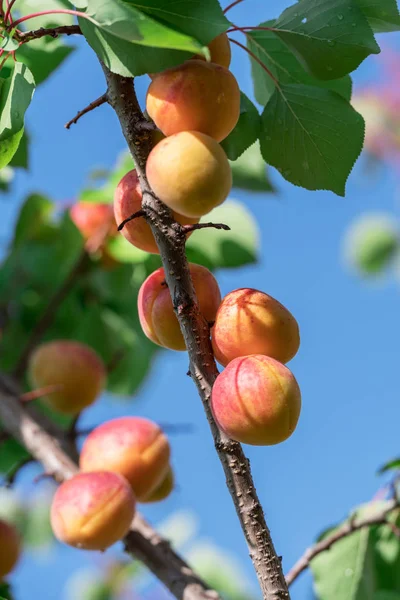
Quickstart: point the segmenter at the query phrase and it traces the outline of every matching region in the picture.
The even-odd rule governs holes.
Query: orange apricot
[[[213,39],[208,46],[210,53],[211,58],[211,62],[222,66],[226,68],[229,68],[231,61],[231,48],[228,36],[225,32],[223,32]],[[196,59],[202,60],[206,60],[204,56],[196,55]]]
[[[101,392],[105,384],[106,376],[105,366],[96,352],[86,345],[79,342],[68,340],[56,340],[39,345],[32,354],[28,366],[29,376],[32,386],[37,388],[55,387],[45,398],[46,403],[61,413],[74,415],[93,403]]]
[[[149,183],[156,195],[172,210],[191,218],[198,218],[206,214],[225,200],[229,193],[232,185],[232,175],[230,166],[225,153],[219,144],[209,136],[195,131],[185,131],[166,138],[155,146],[148,157],[146,168],[146,172]]]
[[[283,442],[294,432],[299,418],[301,407],[301,396],[298,384],[290,370],[284,365],[272,358],[262,355],[253,355],[234,359],[228,365],[218,376],[213,387],[211,404],[213,413],[217,423],[224,432],[235,441],[252,445],[273,445]]]
[[[141,209],[142,203],[142,194],[136,170],[131,170],[120,181],[116,189],[114,199],[114,212],[117,225],[119,225],[126,219]],[[158,254],[159,252],[156,242],[150,227],[142,216],[132,220],[125,224],[121,232],[122,234],[131,244],[140,249],[150,253]],[[199,219],[192,219],[174,212],[173,217],[182,225],[197,223]]]
[[[0,520],[0,580],[11,573],[18,561],[21,551],[21,539],[15,527],[11,524],[3,520]]]
[[[161,73],[154,78],[148,89],[146,100],[146,108],[149,115],[161,131],[167,136],[186,131],[197,131],[208,135],[219,142],[226,138],[236,125],[240,114],[240,89],[234,76],[229,70],[222,66],[196,59],[192,59],[174,68],[169,69]]]
[[[79,201],[70,208],[70,217],[83,236],[86,240],[97,234],[115,233],[115,228],[113,218],[113,209],[111,204],[85,202]]]
[[[144,499],[142,499],[142,502],[147,503],[159,502],[167,498],[172,492],[174,488],[174,474],[171,466],[163,480],[155,490]]]
[[[140,287],[138,298],[138,309],[141,326],[146,336],[157,344],[173,350],[184,351],[186,347],[178,321],[175,315],[169,290],[165,282],[164,268],[160,268],[151,274]],[[213,322],[221,299],[218,283],[210,271],[201,265],[190,263],[189,267],[200,310],[204,318],[209,322]]]
[[[285,363],[294,357],[298,350],[300,342],[298,324],[290,312],[280,303],[269,295],[254,289],[244,288],[233,291],[224,297],[218,310],[212,332],[212,343],[215,356],[218,362],[225,366],[234,358],[256,354],[263,354]]]
[[[139,417],[124,417],[111,420],[94,429],[88,436],[83,445],[80,457],[80,467],[83,472],[95,471],[102,468],[119,474],[125,477],[131,486],[138,500],[141,500],[153,492],[161,484],[169,469],[170,449],[168,439],[157,424],[147,419]]]
[[[73,547],[90,550],[104,550],[115,543],[127,534],[135,513],[135,497],[127,481],[121,476],[115,473],[104,471],[87,473],[80,473],[63,483],[56,492],[52,502],[50,518],[53,531],[57,539]]]

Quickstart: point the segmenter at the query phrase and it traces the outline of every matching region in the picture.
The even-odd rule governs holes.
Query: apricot
[[[280,303],[269,295],[254,289],[244,288],[233,291],[224,297],[218,310],[212,332],[212,343],[215,356],[218,362],[225,366],[234,358],[256,354],[263,354],[285,363],[294,357],[298,350],[300,342],[298,324],[290,312]]]
[[[210,52],[211,58],[211,62],[222,66],[226,68],[229,68],[231,60],[231,48],[229,40],[228,35],[224,32],[215,37],[208,46]],[[203,60],[207,60],[202,55],[196,55],[195,59]]]
[[[229,70],[222,66],[196,59],[192,59],[176,67],[166,70],[153,79],[148,89],[146,100],[146,108],[149,115],[160,130],[167,136],[186,131],[196,131],[208,135],[219,142],[226,138],[236,125],[240,114],[240,89],[234,76]]]
[[[140,322],[145,335],[155,343],[167,348],[184,352],[186,348],[178,321],[175,315],[169,290],[165,282],[164,268],[159,268],[146,279],[139,290],[138,301],[138,309]],[[208,322],[213,322],[221,299],[218,283],[210,271],[204,267],[193,263],[189,263],[190,271],[198,302],[201,313]]]
[[[11,524],[3,520],[0,520],[0,579],[1,579],[11,573],[18,561],[21,551],[21,539],[15,527]]]
[[[174,211],[191,218],[198,218],[206,214],[225,200],[229,193],[232,185],[232,175],[230,166],[225,153],[219,144],[209,136],[195,131],[187,131],[170,136],[163,140],[154,147],[147,160],[146,173],[150,186],[159,198]]]
[[[80,231],[82,235],[86,240],[90,239],[93,235],[104,233],[112,230],[115,234],[115,229],[113,218],[113,209],[111,204],[84,202],[80,201],[73,205],[69,211],[71,219]]]
[[[93,403],[104,387],[106,378],[106,369],[100,357],[88,346],[79,342],[68,340],[56,340],[39,345],[32,354],[28,365],[29,377],[32,385],[36,388],[42,388],[50,386],[60,386],[43,398],[49,406],[62,413],[74,415]]]
[[[158,502],[163,500],[167,498],[172,492],[174,488],[174,476],[172,468],[170,467],[166,475],[161,483],[152,493],[142,500],[142,502],[149,503]]]
[[[211,405],[214,416],[221,429],[234,440],[251,445],[274,445],[282,442],[288,438],[295,430],[301,410],[301,397],[299,387],[296,380],[290,370],[281,363],[270,357],[262,355],[254,355],[234,359],[217,378],[213,386]]]
[[[161,484],[169,469],[170,449],[168,439],[157,424],[147,419],[139,417],[124,417],[111,420],[94,429],[85,440],[80,457],[80,467],[83,472],[94,471],[102,468],[123,475],[131,486],[138,500],[141,500],[151,493]]]
[[[104,471],[81,473],[66,481],[58,488],[52,502],[50,517],[52,529],[57,539],[71,546],[89,550],[104,550],[125,536],[129,529],[135,513],[135,497],[127,481],[121,476],[115,473]]]
[[[131,170],[120,181],[116,189],[114,199],[114,212],[117,225],[120,225],[127,218],[141,209],[142,201],[142,194],[136,170]],[[131,244],[140,249],[150,253],[158,254],[159,252],[156,242],[150,227],[142,216],[125,224],[121,232],[124,236]],[[192,219],[174,212],[173,216],[181,225],[197,223],[199,219]]]

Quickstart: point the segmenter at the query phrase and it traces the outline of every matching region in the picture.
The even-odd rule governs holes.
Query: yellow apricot
[[[192,218],[198,218],[206,214],[225,200],[230,191],[232,183],[232,173],[227,157],[220,145],[212,138],[204,134],[194,131],[185,131],[166,138],[155,146],[148,157],[146,168],[146,172],[149,183],[156,195],[170,208],[180,214]]]
[[[138,309],[140,322],[145,335],[155,343],[167,348],[183,352],[186,348],[179,324],[174,312],[169,290],[165,282],[164,268],[160,268],[151,274],[140,287],[138,298]],[[189,267],[200,310],[205,319],[210,322],[214,321],[217,310],[221,300],[220,290],[217,281],[210,271],[201,265],[190,263]]]
[[[44,398],[48,405],[62,413],[74,415],[93,403],[104,387],[106,378],[106,371],[103,362],[93,349],[82,343],[70,340],[56,340],[39,345],[31,356],[28,367],[30,381],[35,388],[44,388],[50,386],[55,386],[53,390]]]
[[[114,214],[117,225],[119,225],[126,219],[141,209],[142,203],[142,194],[139,181],[136,170],[131,170],[120,181],[116,189],[114,197]],[[134,246],[149,253],[160,254],[154,237],[150,227],[142,216],[132,220],[125,224],[121,232],[124,237]],[[173,216],[181,225],[197,223],[199,219],[192,219],[174,212]]]
[[[252,445],[273,445],[283,442],[294,432],[299,418],[301,407],[301,394],[296,380],[288,368],[274,359],[263,355],[253,355],[234,359],[229,364],[218,376],[213,386],[211,405],[214,416],[221,429],[235,441]]]
[[[249,288],[243,288],[231,292],[224,297],[218,310],[212,332],[212,343],[215,356],[218,362],[225,366],[234,358],[255,354],[263,354],[285,363],[292,359],[298,351],[300,341],[298,324],[290,312],[280,303],[272,297],[260,291]]]
[[[147,112],[161,131],[167,136],[184,131],[196,131],[209,135],[219,142],[226,138],[238,122],[240,111],[240,90],[234,75],[227,69],[219,65],[196,59],[192,59],[174,68],[166,70],[154,78],[148,89],[146,100]]]
[[[103,550],[112,545],[123,537],[128,531],[135,513],[135,497],[127,481],[121,476],[115,473],[104,471],[87,473],[80,473],[63,483],[56,491],[51,508],[51,526],[57,539],[71,546],[89,550]]]
[[[225,32],[220,34],[212,40],[208,46],[210,52],[211,58],[211,62],[222,66],[226,68],[229,68],[231,60],[231,48],[228,36]],[[206,60],[203,56],[197,54],[195,59]]]
[[[158,487],[150,494],[144,499],[142,499],[142,502],[147,503],[159,502],[167,498],[172,492],[174,488],[174,474],[171,466],[167,474],[164,479]]]

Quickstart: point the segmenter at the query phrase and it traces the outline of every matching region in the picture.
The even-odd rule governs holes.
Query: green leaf
[[[30,70],[24,64],[17,62],[9,78],[3,82],[0,93],[0,142],[7,140],[16,134],[20,134],[24,126],[24,115],[31,101],[35,88],[35,84],[33,76]]]
[[[285,10],[274,24],[274,30],[296,55],[310,73],[316,77],[324,80],[337,79],[353,71],[371,54],[378,54],[380,50],[377,44],[370,26],[362,11],[355,4],[353,0],[300,0],[299,2]]]
[[[222,148],[224,149],[229,159],[235,161],[238,157],[258,139],[260,132],[260,116],[255,106],[243,92],[241,92],[240,115],[239,120],[233,131],[221,143]]]
[[[294,184],[312,190],[322,189],[330,190],[344,197],[346,181],[362,149],[364,134],[364,120],[344,98],[331,91],[305,85],[286,85],[275,91],[261,116],[262,134],[260,139],[261,151],[265,161],[277,168],[284,178]]]
[[[354,0],[356,2],[367,18],[372,28],[376,33],[385,32],[398,31],[400,28],[400,18],[399,11],[396,0]]]
[[[400,470],[400,458],[398,458],[390,461],[386,463],[378,470],[378,474],[381,475],[389,471],[396,470]]]
[[[13,157],[17,152],[19,145],[24,133],[23,127],[20,131],[3,140],[0,140],[0,170],[4,167],[9,164]]]
[[[21,168],[28,169],[29,161],[29,154],[28,154],[30,138],[25,128],[17,149],[15,153],[10,162],[10,166],[17,168],[17,167]]]
[[[28,458],[29,458],[29,454],[21,444],[14,439],[11,438],[0,444],[0,473],[7,474],[13,471],[13,469],[23,461]]]
[[[13,246],[16,247],[28,239],[32,239],[39,234],[44,224],[48,224],[54,209],[54,205],[47,197],[37,194],[33,194],[27,197],[20,210],[19,216],[16,224],[14,233]]]
[[[148,73],[160,71],[180,64],[190,57],[191,53],[174,50],[159,49],[142,46],[126,41],[111,34],[105,30],[94,26],[88,21],[84,19],[80,19],[80,25],[83,33],[87,41],[98,56],[111,71],[125,77],[130,77],[142,75]]]
[[[29,43],[22,45],[17,54],[18,60],[27,65],[33,74],[37,86],[45,81],[64,61],[69,55],[73,52],[74,48],[64,45],[60,39],[51,39],[44,37],[39,39],[30,41]]]
[[[276,89],[276,85],[272,76],[281,84],[301,83],[330,89],[337,92],[350,101],[352,90],[352,82],[349,75],[329,81],[323,81],[309,74],[284,42],[273,31],[255,30],[247,33],[247,43],[249,50],[259,58],[269,71],[271,75],[255,60],[251,57],[252,74],[255,96],[258,103],[262,105],[266,104]],[[272,27],[275,21],[267,21],[259,25],[263,27]]]
[[[147,257],[147,253],[137,248],[130,243],[120,234],[119,235],[110,239],[107,244],[107,248],[108,252],[113,258],[119,262],[124,263],[142,263],[145,259]]]
[[[400,600],[400,593],[399,593],[395,591],[384,590],[380,590],[373,596],[373,600]]]
[[[267,176],[267,167],[260,151],[259,143],[257,142],[249,148],[235,161],[230,162],[232,171],[233,181],[233,187],[247,190],[255,192],[272,192],[274,189]]]
[[[0,582],[0,598],[3,600],[14,600],[14,597],[12,593],[11,587],[8,583],[4,582]]]
[[[212,229],[201,230],[192,234],[186,246],[188,258],[191,262],[199,263],[213,270],[219,268],[233,268],[257,262],[259,247],[259,232],[255,221],[245,206],[236,200],[228,200],[222,205],[216,208],[207,215],[206,222],[223,223],[230,227],[232,231],[227,231]]]

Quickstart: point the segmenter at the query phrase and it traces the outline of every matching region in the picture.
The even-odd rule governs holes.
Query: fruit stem
[[[274,82],[277,87],[280,88],[278,80],[276,78],[273,74],[260,59],[250,50],[244,45],[239,42],[238,41],[231,38],[228,38],[230,42],[235,44],[240,47],[244,50],[261,66]]]
[[[121,231],[127,223],[137,218],[143,217],[146,215],[145,214],[144,210],[141,209],[134,213],[130,216],[122,221],[118,226],[118,231]]]
[[[39,17],[47,15],[58,14],[62,14],[73,15],[79,17],[85,18],[95,24],[97,24],[95,20],[88,16],[86,13],[79,11],[67,9],[55,9],[53,10],[43,11],[24,16],[8,25],[8,28],[12,27],[13,28],[22,23],[28,20]]]
[[[245,0],[236,0],[233,2],[224,9],[223,13],[225,14],[235,6],[244,1]]]
[[[7,0],[7,8],[4,17],[4,21],[6,25],[8,21],[12,22],[11,11],[12,8],[16,1],[17,0],[10,0],[12,1]]]

